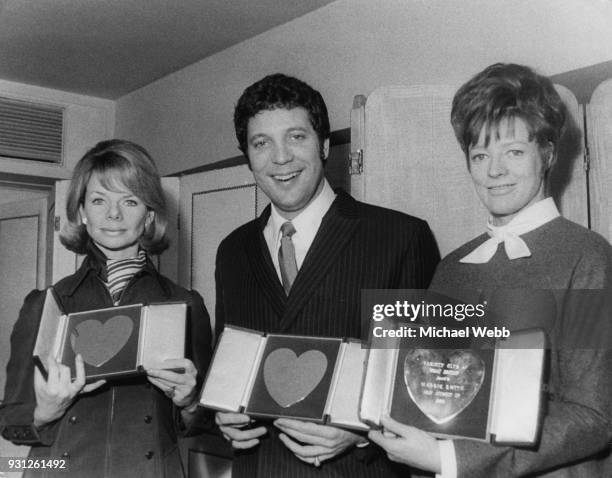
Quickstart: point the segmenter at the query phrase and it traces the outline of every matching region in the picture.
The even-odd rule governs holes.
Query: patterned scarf
[[[123,292],[129,282],[135,274],[142,270],[146,262],[146,252],[143,250],[139,250],[138,256],[126,259],[108,259],[106,264],[107,268],[107,280],[106,285],[112,298],[114,305],[118,305],[120,301]]]

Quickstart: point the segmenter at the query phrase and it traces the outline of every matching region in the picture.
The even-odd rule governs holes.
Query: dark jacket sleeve
[[[215,308],[215,323],[214,327],[215,333],[215,341],[218,341],[220,335],[225,325],[224,293],[222,273],[223,269],[223,264],[222,264],[225,247],[224,248],[225,240],[220,245],[217,252],[215,268],[216,299]]]
[[[459,478],[497,478],[534,476],[549,470],[577,467],[567,472],[567,476],[588,477],[593,476],[605,476],[597,463],[597,453],[604,453],[612,438],[609,415],[611,386],[610,373],[612,362],[610,350],[582,350],[560,350],[554,359],[564,363],[561,379],[565,385],[548,401],[548,410],[544,420],[539,444],[534,448],[502,447],[466,440],[455,440]]]
[[[191,291],[191,307],[189,320],[190,348],[188,352],[188,356],[194,363],[198,371],[199,382],[201,383],[210,363],[212,352],[211,346],[212,338],[210,322],[210,318],[201,296],[198,292]]]
[[[435,269],[440,261],[440,255],[437,243],[430,228],[425,221],[419,221],[409,242],[403,259],[402,270],[402,274],[397,288],[416,289],[427,289],[433,277]]]
[[[212,338],[210,322],[210,318],[201,295],[195,291],[190,291],[191,296],[188,321],[188,328],[189,332],[188,341],[188,348],[185,355],[193,362],[198,372],[196,389],[198,390],[198,400],[201,388],[212,357]],[[203,432],[212,428],[212,416],[208,411],[198,407],[196,412],[196,416],[188,428],[184,428],[180,420],[177,432],[183,436],[192,436]]]
[[[591,251],[584,253],[590,260],[582,260],[574,267],[572,288],[563,294],[561,322],[553,332],[557,337],[551,352],[551,363],[557,364],[558,376],[549,387],[547,408],[538,445],[532,448],[502,447],[462,440],[455,440],[459,478],[499,478],[540,475],[547,471],[557,470],[559,475],[581,477],[610,476],[607,462],[612,438],[612,350],[610,346],[612,339],[612,256],[606,246],[606,253],[598,255]]]
[[[58,422],[53,422],[39,429],[35,428],[32,424],[36,401],[34,389],[34,364],[32,355],[45,299],[45,292],[36,290],[27,295],[11,335],[11,353],[7,368],[7,378],[5,387],[4,400],[0,408],[0,422],[2,426],[2,436],[16,444],[37,445],[51,445],[55,437]]]
[[[402,261],[399,280],[395,287],[398,289],[427,289],[432,279],[435,270],[440,260],[439,250],[435,239],[426,221],[419,220],[415,223],[410,223],[413,230],[412,236],[407,242]],[[376,459],[385,457],[385,452],[377,445],[371,444],[364,448],[356,448],[354,452],[357,458],[363,462],[368,463]]]

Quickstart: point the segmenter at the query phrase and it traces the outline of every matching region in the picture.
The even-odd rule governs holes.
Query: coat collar
[[[65,292],[67,296],[72,296],[76,291],[83,281],[89,274],[93,274],[99,278],[101,282],[106,282],[106,255],[89,240],[87,247],[86,256],[78,270],[73,275],[66,278],[65,287]],[[159,280],[159,274],[148,256],[144,268],[136,275],[141,275],[148,274],[156,278],[167,298],[170,294],[170,291],[164,282]]]

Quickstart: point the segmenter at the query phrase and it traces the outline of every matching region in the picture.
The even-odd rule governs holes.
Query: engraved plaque
[[[478,393],[485,379],[485,363],[478,355],[469,350],[433,349],[409,349],[405,357],[404,364],[404,380],[409,396],[419,409],[432,421],[437,424],[442,424],[450,421],[462,412],[474,399]]]

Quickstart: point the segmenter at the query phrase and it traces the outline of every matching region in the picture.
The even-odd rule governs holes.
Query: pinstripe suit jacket
[[[219,245],[216,267],[217,298],[216,307],[217,332],[225,323],[273,333],[281,333],[358,338],[362,336],[360,313],[360,290],[371,288],[427,288],[439,258],[437,247],[428,225],[423,221],[398,212],[358,202],[340,190],[335,200],[324,218],[293,285],[290,294],[286,296],[273,265],[263,234],[270,212],[269,206],[260,217],[235,230]],[[279,440],[275,429],[270,425],[268,434],[256,448],[235,455],[233,476],[282,477],[332,476],[373,477],[394,476],[393,465],[371,444],[368,451],[352,450],[325,463],[318,469],[299,461]],[[407,473],[405,467],[399,474]]]

